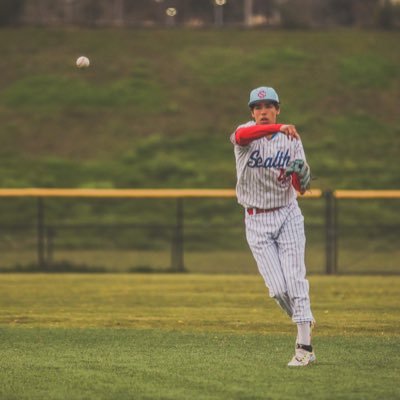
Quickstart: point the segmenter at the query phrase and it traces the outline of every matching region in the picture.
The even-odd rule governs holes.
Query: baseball
[[[84,56],[80,56],[76,61],[76,66],[79,68],[85,68],[89,67],[90,63],[90,62],[88,58]]]

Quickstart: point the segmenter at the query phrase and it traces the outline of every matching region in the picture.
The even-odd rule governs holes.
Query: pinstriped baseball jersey
[[[285,170],[291,160],[300,159],[306,161],[304,150],[300,140],[292,140],[283,133],[279,132],[269,137],[265,136],[259,139],[253,140],[248,146],[241,146],[236,143],[236,136],[234,132],[231,136],[231,141],[234,145],[234,150],[236,162],[237,180],[236,191],[239,204],[246,208],[269,209],[264,213],[245,213],[246,237],[258,267],[270,294],[295,323],[301,324],[313,321],[309,296],[309,286],[306,276],[306,269],[304,260],[305,248],[304,218],[298,205],[296,192],[292,184],[290,176],[286,177]],[[236,129],[255,125],[255,122],[251,121],[240,126]]]
[[[290,160],[299,159],[306,160],[303,147],[300,140],[292,140],[283,133],[279,132],[270,137],[263,137],[260,139],[252,141],[248,146],[240,146],[236,143],[234,132],[231,136],[231,141],[234,145],[234,150],[236,162],[237,181],[236,190],[238,203],[247,208],[257,208],[268,209],[287,205],[296,199],[296,192],[291,183],[291,177],[286,177],[284,172]],[[241,125],[236,129],[255,125],[255,121],[250,121],[245,124]]]

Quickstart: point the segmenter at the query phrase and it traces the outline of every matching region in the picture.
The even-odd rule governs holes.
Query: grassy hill
[[[270,85],[278,89],[282,102],[281,122],[295,123],[301,132],[309,161],[318,180],[314,185],[323,188],[399,188],[398,154],[400,129],[398,121],[400,82],[398,45],[400,33],[350,30],[318,32],[253,31],[235,30],[205,31],[175,30],[72,30],[19,29],[0,31],[0,46],[2,57],[0,65],[0,136],[1,140],[0,187],[47,186],[54,187],[234,187],[235,175],[232,149],[228,137],[238,124],[248,119],[247,101],[249,90],[260,85]],[[88,70],[78,70],[74,65],[75,59],[84,53],[93,63]]]
[[[270,85],[278,89],[282,102],[281,121],[296,124],[302,136],[308,159],[317,178],[313,186],[321,188],[378,189],[399,188],[398,158],[400,129],[398,122],[400,83],[398,42],[400,33],[348,30],[317,32],[300,31],[192,30],[104,30],[2,29],[0,33],[1,60],[0,65],[0,187],[77,187],[128,188],[163,187],[232,188],[235,184],[234,156],[228,137],[238,124],[250,119],[247,104],[249,91],[256,86]],[[56,261],[63,257],[72,262],[71,248],[76,250],[79,262],[122,265],[120,249],[163,250],[166,256],[154,263],[167,265],[176,216],[175,201],[95,201],[46,199],[46,224],[56,228],[55,243],[49,241],[49,248],[56,249]],[[340,203],[340,264],[365,266],[365,258],[375,269],[393,262],[396,258],[399,219],[398,201],[345,202]],[[233,200],[185,200],[185,249],[199,252],[208,269],[216,267],[232,270],[234,264],[247,265],[235,252],[231,258],[224,253],[213,261],[204,249],[237,250],[248,256],[242,228],[242,213]],[[1,247],[4,265],[24,263],[22,255],[28,251],[27,264],[34,257],[37,208],[35,199],[0,199]],[[308,232],[310,265],[318,271],[323,267],[325,201],[302,201]],[[117,255],[102,254],[93,261],[85,261],[83,251],[88,249],[109,251],[118,250]],[[74,62],[79,55],[87,55],[92,63],[88,70],[77,70]],[[146,229],[120,229],[126,223],[154,225]],[[189,267],[199,267],[200,261],[185,255]],[[140,255],[140,265],[152,264]],[[129,254],[127,265],[136,265]],[[370,253],[365,253],[366,242]]]

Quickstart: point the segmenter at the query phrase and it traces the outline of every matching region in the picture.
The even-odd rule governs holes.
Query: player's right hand
[[[287,135],[291,140],[296,139],[296,140],[301,138],[297,131],[295,125],[282,125],[280,129],[280,131]]]

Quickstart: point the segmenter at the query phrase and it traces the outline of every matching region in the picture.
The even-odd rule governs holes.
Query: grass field
[[[293,351],[295,328],[269,297],[260,277],[247,275],[159,275],[89,274],[85,275],[5,274],[0,276],[0,329],[2,344],[0,351],[0,399],[13,399],[296,399],[300,398],[319,399],[394,399],[400,398],[400,389],[396,383],[400,371],[399,317],[400,277],[356,276],[338,277],[310,276],[312,302],[317,324],[314,337],[318,363],[309,369],[291,370],[285,366]]]

